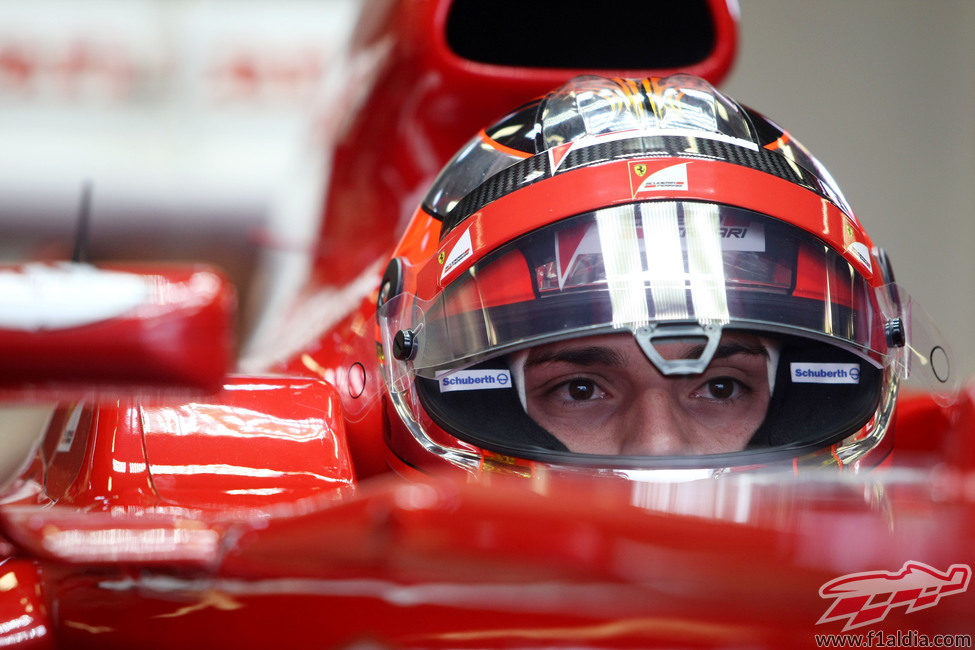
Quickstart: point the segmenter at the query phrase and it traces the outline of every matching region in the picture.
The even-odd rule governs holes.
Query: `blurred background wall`
[[[140,260],[207,261],[221,266],[239,288],[243,301],[242,329],[248,330],[257,307],[293,278],[318,224],[329,136],[335,125],[328,107],[341,88],[339,64],[360,2],[355,0],[0,0],[0,260],[65,259],[71,255],[84,186],[91,188],[88,259],[93,262]]]
[[[970,0],[819,0],[812,2],[769,0],[740,0],[741,22],[739,58],[723,89],[786,127],[827,165],[875,242],[888,249],[898,279],[941,325],[955,350],[956,366],[969,378],[975,375],[975,133],[975,3]]]
[[[328,108],[341,90],[342,55],[360,0],[0,0],[0,260],[70,255],[83,184],[93,184],[90,253],[93,259],[205,258],[224,265],[252,303],[267,304],[300,270],[302,245],[317,226],[329,138],[336,128]],[[975,121],[971,115],[975,100],[975,3],[970,0],[789,0],[740,0],[742,20],[738,60],[723,89],[786,126],[827,164],[876,242],[889,249],[898,277],[939,322],[955,348],[958,368],[968,377],[975,376],[975,345],[970,334],[975,317]]]

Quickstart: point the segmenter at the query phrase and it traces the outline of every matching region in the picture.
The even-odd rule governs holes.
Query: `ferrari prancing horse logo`
[[[634,198],[641,194],[664,191],[684,191],[688,190],[687,162],[667,165],[651,171],[648,162],[629,162],[629,177],[631,193]]]

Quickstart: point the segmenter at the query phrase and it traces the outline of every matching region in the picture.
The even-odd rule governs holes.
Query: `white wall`
[[[969,378],[975,376],[975,166],[975,1],[967,0],[818,0],[814,2],[771,0],[740,0],[742,20],[739,60],[722,89],[785,126],[827,165],[875,242],[889,251],[897,277],[937,320],[955,350],[956,365]]]
[[[72,250],[83,184],[92,184],[89,250],[91,261],[181,259],[205,260],[223,266],[246,299],[259,283],[264,295],[273,291],[280,264],[266,265],[269,251],[278,256],[306,249],[319,220],[326,145],[331,120],[327,108],[338,86],[332,81],[358,9],[355,0],[1,0],[0,13],[0,261],[66,257]]]

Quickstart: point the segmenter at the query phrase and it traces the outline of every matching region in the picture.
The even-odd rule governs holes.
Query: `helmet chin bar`
[[[722,325],[710,323],[705,325],[695,322],[667,322],[650,324],[634,329],[633,333],[641,349],[648,358],[663,375],[687,375],[703,373],[711,361],[720,341],[722,333]],[[700,351],[699,356],[679,358],[665,358],[657,348],[659,343],[679,341],[702,344],[689,348],[689,353]]]

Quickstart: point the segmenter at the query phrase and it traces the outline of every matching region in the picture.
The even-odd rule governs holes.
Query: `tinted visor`
[[[862,275],[836,251],[804,230],[754,212],[707,203],[660,201],[614,206],[572,217],[510,242],[462,273],[431,303],[414,302],[395,319],[395,328],[414,331],[417,345],[410,373],[432,378],[439,372],[465,367],[509,351],[561,339],[605,332],[653,332],[684,324],[718,331],[731,324],[733,328],[811,337],[842,346],[872,360],[879,367],[886,352],[883,323],[874,292]]]

